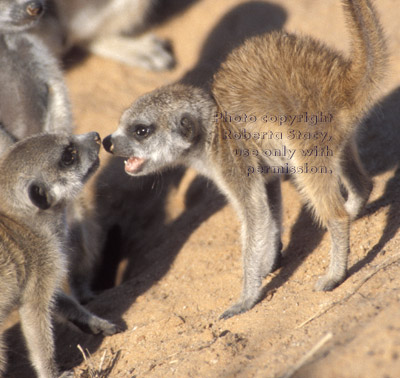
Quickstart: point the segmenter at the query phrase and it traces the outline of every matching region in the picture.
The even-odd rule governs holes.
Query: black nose
[[[113,153],[113,146],[111,138],[111,135],[109,135],[103,139],[103,145],[106,151],[110,153]]]
[[[26,11],[29,16],[35,17],[40,16],[44,9],[42,2],[38,1],[31,1],[27,3],[26,7]]]
[[[91,134],[94,140],[97,144],[101,145],[101,138],[99,134],[99,133],[96,132],[92,132]]]

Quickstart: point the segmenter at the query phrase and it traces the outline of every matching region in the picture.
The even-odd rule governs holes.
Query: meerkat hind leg
[[[4,333],[0,332],[0,377],[3,377],[5,372],[6,366],[6,351],[4,341],[3,334]],[[0,313],[0,324],[3,324],[9,313],[9,308],[11,308],[12,304],[10,303],[3,303],[1,304]],[[2,299],[4,300],[5,295]]]
[[[275,216],[266,194],[264,182],[261,177],[252,178],[253,182],[245,186],[250,189],[237,195],[232,193],[235,198],[234,203],[242,219],[242,235],[243,267],[244,273],[242,294],[238,302],[224,312],[221,316],[222,319],[226,319],[249,310],[261,299],[262,289],[262,278],[272,271],[276,263],[280,240],[280,232],[281,228],[275,211]]]
[[[3,334],[0,334],[0,377],[4,376],[4,372],[6,365],[6,359],[5,354],[6,356],[4,342],[3,338]]]
[[[267,198],[271,212],[271,216],[273,217],[275,225],[279,227],[279,236],[276,237],[275,242],[279,244],[274,248],[274,251],[276,247],[277,253],[274,264],[271,269],[269,266],[268,254],[266,254],[266,260],[264,263],[263,273],[263,277],[265,277],[270,273],[280,268],[282,260],[282,248],[283,246],[281,240],[282,211],[281,181],[280,178],[274,178],[266,183],[265,188],[266,186]]]
[[[331,242],[332,244],[330,252],[330,264],[327,273],[318,280],[315,286],[315,290],[320,291],[328,291],[332,290],[345,280],[347,272],[347,262],[349,251],[349,218],[341,220],[336,219],[328,221],[328,229],[331,236]]]
[[[39,377],[44,378],[52,378],[60,376],[54,360],[54,345],[51,319],[50,298],[46,303],[41,296],[37,301],[33,295],[29,301],[23,304],[19,310],[21,321],[21,326],[28,349],[31,360]]]
[[[372,182],[366,174],[359,157],[354,141],[350,141],[345,148],[342,166],[342,172],[341,179],[348,193],[348,197],[346,202],[345,207],[350,216],[351,220],[355,219],[362,209],[368,200],[368,199],[373,187]]]
[[[331,237],[330,264],[326,274],[317,281],[315,288],[318,291],[330,291],[340,284],[346,278],[347,270],[347,262],[349,251],[350,217],[345,208],[344,199],[340,191],[340,184],[338,176],[328,176],[328,173],[324,178],[317,175],[296,175],[295,180],[301,192],[312,206],[315,214],[327,227]]]

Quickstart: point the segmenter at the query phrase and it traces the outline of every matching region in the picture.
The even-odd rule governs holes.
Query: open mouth
[[[139,172],[142,166],[145,161],[145,159],[136,157],[131,157],[124,161],[125,165],[125,169],[126,173],[130,174],[134,174]]]

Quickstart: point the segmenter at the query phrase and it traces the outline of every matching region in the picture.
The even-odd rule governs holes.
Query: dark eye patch
[[[185,128],[189,127],[191,125],[191,121],[187,116],[183,116],[180,121],[181,126]]]
[[[154,127],[153,125],[135,124],[130,126],[129,127],[129,133],[138,139],[142,139],[146,138],[154,131]]]
[[[71,166],[77,162],[78,158],[78,152],[76,148],[72,145],[69,145],[69,146],[65,148],[63,152],[61,157],[60,164],[63,167],[67,167]]]

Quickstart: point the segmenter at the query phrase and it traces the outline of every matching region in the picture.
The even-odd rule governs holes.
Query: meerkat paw
[[[60,374],[62,375],[59,375],[59,378],[74,378],[74,372],[72,371],[65,371]]]
[[[172,69],[175,65],[175,60],[171,52],[170,44],[165,40],[159,38],[151,34],[147,34],[149,35],[144,36],[141,42],[144,46],[142,51],[136,56],[132,54],[134,65],[137,65],[149,70],[158,71]]]
[[[94,334],[98,334],[102,333],[105,336],[109,336],[118,333],[122,332],[123,330],[122,328],[106,320],[96,316],[93,316],[90,320],[88,326],[89,324],[90,331]]]
[[[147,34],[138,37],[112,36],[106,37],[93,41],[89,47],[91,52],[109,58],[111,58],[132,66],[141,67],[148,70],[157,71],[171,69],[175,64],[175,60],[173,56],[168,42],[157,37],[151,34]]]
[[[228,319],[236,315],[246,312],[248,309],[243,308],[242,303],[238,303],[232,306],[221,315],[219,319]]]
[[[253,298],[249,298],[245,300],[242,300],[232,306],[227,310],[220,316],[220,319],[228,319],[236,315],[246,312],[252,308],[256,304],[258,300]]]
[[[344,281],[345,277],[333,277],[330,275],[326,275],[321,277],[320,277],[315,285],[315,291],[330,291],[337,287],[339,285]]]

